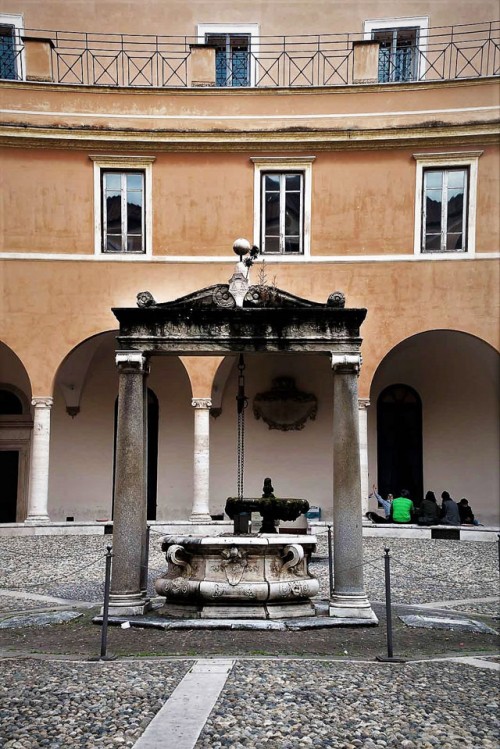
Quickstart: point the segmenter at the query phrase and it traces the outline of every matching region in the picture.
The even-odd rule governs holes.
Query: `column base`
[[[192,513],[189,518],[189,522],[196,523],[200,522],[202,523],[211,522],[211,518],[210,514],[206,513]]]
[[[48,515],[31,515],[33,516],[28,516],[24,522],[25,525],[46,525],[50,523],[50,519]]]
[[[331,598],[329,604],[329,617],[348,619],[361,619],[374,624],[378,624],[378,620],[365,593],[356,594],[348,594],[334,593]]]
[[[150,599],[143,596],[138,592],[133,594],[110,594],[109,601],[108,614],[112,616],[131,616],[142,615],[150,611],[152,607]],[[101,609],[101,616],[103,613],[103,609]]]

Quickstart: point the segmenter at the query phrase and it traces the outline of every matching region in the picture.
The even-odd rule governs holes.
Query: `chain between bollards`
[[[107,655],[107,640],[108,618],[110,584],[111,574],[112,546],[107,546],[105,576],[105,583],[102,620],[101,639],[101,645],[100,660],[111,660],[115,657]]]
[[[328,549],[329,571],[329,584],[330,596],[332,596],[334,592],[333,567],[332,529],[332,525],[327,525],[328,533]]]

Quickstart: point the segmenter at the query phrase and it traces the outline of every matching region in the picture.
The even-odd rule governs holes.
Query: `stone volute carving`
[[[345,295],[340,291],[334,291],[329,297],[327,302],[327,306],[341,309],[345,308]]]
[[[152,294],[148,291],[143,291],[138,293],[136,298],[137,300],[137,306],[140,308],[144,308],[156,306],[156,302]]]
[[[307,421],[316,419],[318,405],[316,396],[311,393],[304,392],[297,389],[293,378],[285,377],[273,378],[271,390],[256,394],[253,404],[253,412],[256,419],[261,419],[268,425],[269,429],[276,429],[281,431],[302,430]]]
[[[181,544],[173,544],[168,549],[166,553],[166,558],[167,562],[181,568],[180,573],[183,576],[189,576],[192,572],[191,566],[186,558],[187,554],[186,550]]]
[[[280,575],[284,575],[287,571],[297,567],[304,558],[304,550],[302,546],[298,544],[289,544],[283,548],[283,560],[285,560],[280,571]]]

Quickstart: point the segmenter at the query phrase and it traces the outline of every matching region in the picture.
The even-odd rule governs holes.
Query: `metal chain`
[[[242,499],[244,494],[244,458],[245,446],[244,442],[245,432],[245,424],[244,413],[248,403],[248,399],[245,394],[245,381],[244,374],[245,366],[243,356],[244,355],[240,354],[238,365],[238,389],[236,398],[237,402],[237,489],[238,499]]]

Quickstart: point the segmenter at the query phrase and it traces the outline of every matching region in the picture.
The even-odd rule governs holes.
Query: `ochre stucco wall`
[[[4,287],[2,320],[0,326],[0,339],[12,349],[24,364],[31,380],[34,395],[50,395],[58,366],[73,347],[92,335],[118,327],[110,307],[134,306],[138,290],[149,289],[158,301],[166,301],[215,283],[226,283],[232,272],[232,265],[219,263],[185,264],[141,263],[140,268],[134,263],[78,261],[36,261],[0,260],[0,275]],[[268,267],[268,273],[276,277],[277,286],[304,297],[325,302],[332,291],[338,289],[345,292],[348,306],[369,308],[367,318],[362,327],[364,363],[360,379],[360,394],[366,398],[374,371],[385,354],[403,339],[422,331],[447,328],[468,332],[498,348],[498,320],[494,310],[499,284],[498,261],[436,260],[427,262],[372,262],[316,264],[278,264]],[[258,271],[254,266],[254,281]]]
[[[498,15],[498,4],[489,0],[472,4],[464,0],[453,3],[405,0],[373,0],[366,2],[332,2],[328,0],[315,0],[313,13],[310,6],[301,2],[269,2],[265,0],[256,0],[250,4],[245,0],[220,0],[216,3],[210,2],[187,3],[182,0],[142,0],[139,13],[137,3],[130,0],[95,0],[88,2],[73,0],[69,3],[40,2],[40,0],[1,0],[0,12],[24,13],[26,27],[137,34],[195,34],[197,23],[260,23],[262,34],[283,34],[316,33],[362,32],[364,20],[396,17],[429,16],[432,26],[467,23],[495,19]]]
[[[413,149],[307,153],[315,157],[312,174],[311,256],[331,255],[413,254],[416,166]],[[153,214],[153,255],[158,256],[177,255],[206,256],[226,254],[237,236],[253,238],[254,170],[250,157],[260,155],[256,149],[245,153],[158,154],[153,166],[152,208]],[[92,255],[94,251],[93,163],[85,152],[52,150],[3,148],[0,153],[3,165],[3,222],[0,231],[0,252],[76,253]],[[500,213],[497,209],[500,201],[498,149],[487,145],[479,161],[476,246],[477,253],[498,251]],[[429,153],[438,153],[444,149],[425,149]]]

